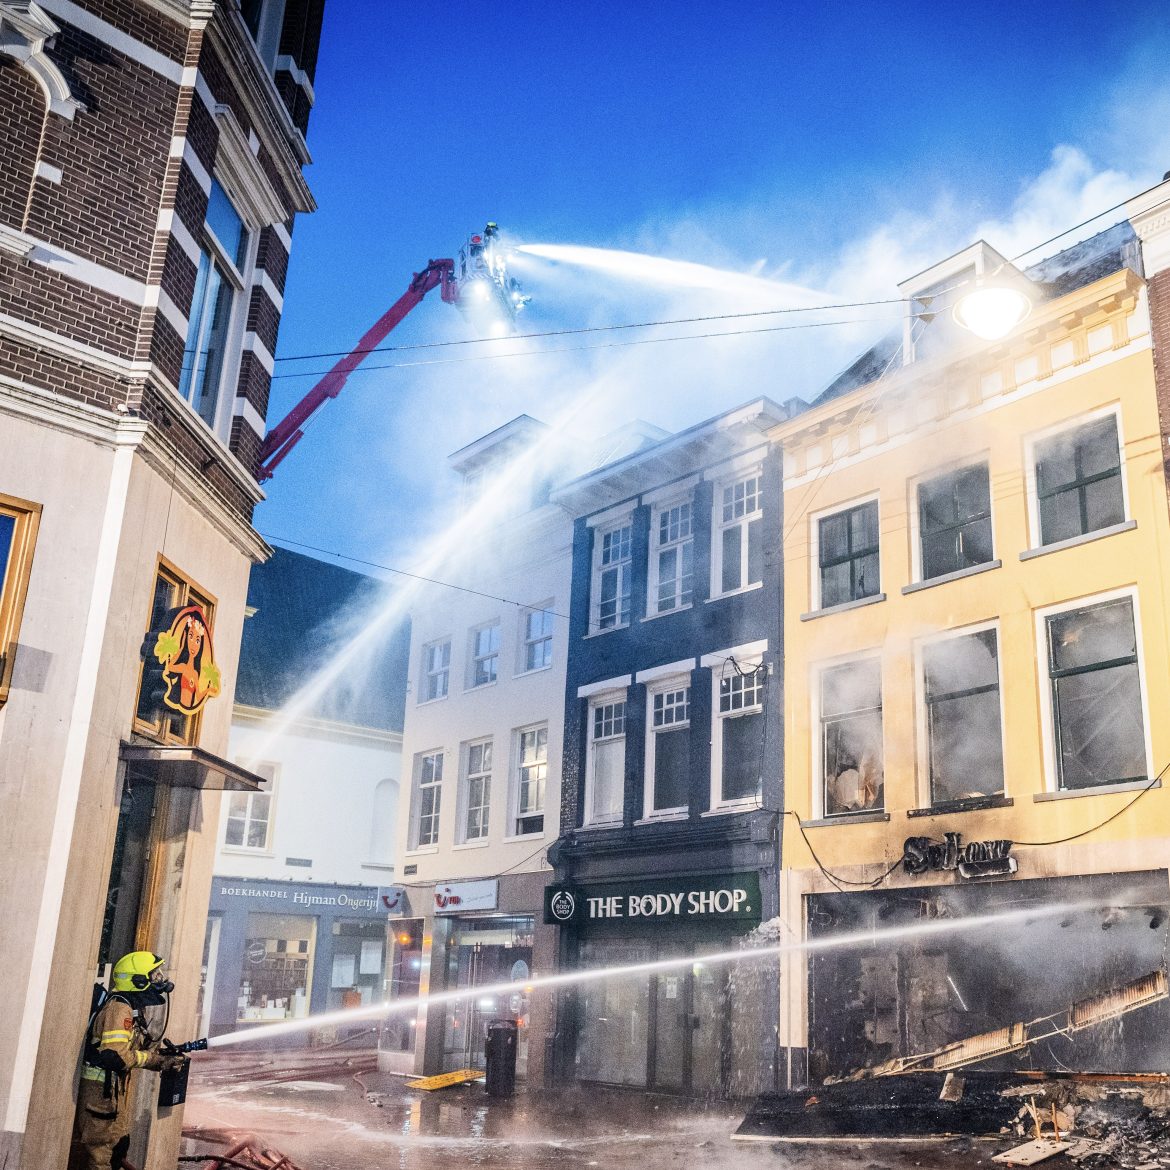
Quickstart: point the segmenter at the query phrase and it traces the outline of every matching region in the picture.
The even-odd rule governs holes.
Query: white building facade
[[[480,546],[465,549],[453,578],[468,588],[429,587],[412,609],[409,681],[404,725],[403,776],[396,845],[402,899],[391,921],[391,995],[400,997],[509,982],[515,988],[503,994],[484,994],[410,1015],[390,1017],[380,1044],[381,1068],[429,1074],[482,1065],[485,1024],[493,1018],[513,1019],[519,1027],[518,1072],[535,1083],[544,1077],[544,1004],[525,990],[531,976],[551,972],[555,960],[551,931],[541,925],[547,849],[558,833],[572,527],[564,511],[543,501],[538,484],[530,496],[531,477],[525,476],[524,502],[484,532]],[[452,456],[449,463],[464,480],[468,505],[480,493],[500,492],[514,474],[517,455],[542,444],[548,435],[543,425],[524,415]]]

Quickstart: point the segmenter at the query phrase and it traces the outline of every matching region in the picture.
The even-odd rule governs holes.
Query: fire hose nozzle
[[[162,1040],[162,1047],[165,1054],[170,1055],[178,1055],[207,1050],[208,1046],[208,1037],[191,1040],[175,1046],[170,1040]]]

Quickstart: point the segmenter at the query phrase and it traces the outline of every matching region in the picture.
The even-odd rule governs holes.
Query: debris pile
[[[1093,1140],[1095,1147],[1077,1160],[1087,1170],[1107,1167],[1122,1170],[1163,1170],[1170,1167],[1170,1110],[1147,1105],[1139,1090],[1106,1093],[1100,1101],[1089,1103],[1077,1110],[1076,1133]]]

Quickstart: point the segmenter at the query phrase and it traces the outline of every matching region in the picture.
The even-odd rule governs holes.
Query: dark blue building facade
[[[762,398],[662,441],[556,490],[553,498],[575,516],[560,837],[550,852],[556,877],[546,892],[546,920],[560,925],[560,960],[565,969],[646,963],[738,949],[777,912],[782,765],[782,455],[765,437],[789,410]],[[639,1086],[694,1095],[745,1096],[773,1086],[776,1004],[775,976],[757,964],[699,962],[595,982],[564,993],[559,1004],[555,1059],[560,1078]]]

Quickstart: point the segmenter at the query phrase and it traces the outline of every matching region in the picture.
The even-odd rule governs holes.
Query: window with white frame
[[[817,521],[817,540],[820,595],[819,603],[821,609],[877,595],[879,591],[878,501],[872,500],[821,518]]]
[[[544,828],[544,808],[548,762],[548,727],[542,726],[520,730],[517,734],[517,772],[515,834],[520,835],[542,833]]]
[[[410,844],[413,849],[437,845],[439,832],[443,771],[443,752],[437,751],[416,756],[415,768],[414,821]]]
[[[1004,786],[1000,691],[996,630],[988,629],[934,640],[922,646],[922,660],[927,762],[931,804],[1002,794]]]
[[[716,724],[712,745],[712,759],[717,779],[713,796],[713,806],[757,801],[760,795],[766,724],[764,702],[767,668],[761,663],[741,663],[729,657],[715,673],[717,687]]]
[[[523,651],[522,672],[541,670],[552,665],[554,617],[550,602],[541,607],[527,610],[522,613]]]
[[[463,840],[467,842],[486,839],[489,827],[492,761],[492,740],[488,740],[467,744],[464,785],[464,809]]]
[[[652,526],[652,535],[650,585],[651,598],[650,611],[654,613],[665,613],[690,605],[692,601],[693,583],[693,539],[692,506],[691,501],[683,501],[655,510]]]
[[[245,849],[267,852],[270,848],[272,829],[272,804],[276,773],[276,763],[248,761],[245,766],[251,771],[265,779],[268,784],[268,791],[230,792],[225,822],[224,845],[234,849]]]
[[[249,247],[249,236],[243,219],[220,184],[212,179],[179,382],[179,393],[211,427],[216,428],[221,403],[225,353],[231,337],[232,318],[238,291],[244,287],[244,275]]]
[[[595,533],[595,560],[593,586],[594,610],[593,628],[596,632],[626,626],[630,622],[632,587],[632,524],[626,523],[620,526]]]
[[[625,742],[626,702],[624,696],[611,695],[593,700],[588,709],[588,725],[585,803],[585,823],[591,825],[620,823],[623,817],[624,805]]]
[[[757,472],[733,482],[717,486],[715,499],[716,527],[714,546],[718,587],[714,592],[727,594],[763,581],[763,533],[761,475]]]
[[[917,491],[922,580],[927,580],[987,563],[994,559],[988,464],[983,463],[943,474],[919,483]]]
[[[820,743],[823,812],[826,817],[882,809],[884,805],[884,779],[880,661],[875,657],[824,668],[821,672],[819,692],[820,720]]]
[[[690,685],[680,681],[655,688],[648,695],[647,775],[646,816],[684,811],[690,806]]]
[[[500,626],[498,621],[477,628],[472,632],[469,686],[473,688],[496,682],[498,677],[500,642]]]
[[[446,697],[448,693],[451,656],[451,643],[449,638],[427,644],[423,649],[422,682],[419,702],[425,702]]]
[[[1126,520],[1116,415],[1108,414],[1036,443],[1034,450],[1037,512],[1041,545],[1048,545],[1119,524]]]
[[[1072,790],[1147,779],[1148,767],[1138,653],[1132,598],[1124,597],[1048,614],[1044,619],[1047,648],[1050,706],[1055,743],[1058,788]]]

